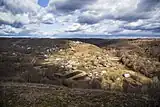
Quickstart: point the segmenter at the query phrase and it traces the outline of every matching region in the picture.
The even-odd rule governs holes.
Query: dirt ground
[[[59,105],[55,107],[104,107],[109,106],[113,107],[118,105],[130,107],[131,106],[157,106],[160,100],[159,96],[160,90],[160,39],[111,39],[107,40],[101,39],[28,39],[18,39],[0,38],[0,93],[1,95],[0,104],[5,107],[12,106],[19,107],[23,106],[30,107],[28,106],[49,107],[57,104]]]

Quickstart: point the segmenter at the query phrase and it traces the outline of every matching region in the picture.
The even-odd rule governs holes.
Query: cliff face
[[[92,99],[98,102],[96,103],[101,105],[96,106],[104,106],[103,104],[111,104],[115,107],[121,100],[125,102],[123,105],[127,102],[128,106],[134,104],[134,101],[124,99],[128,96],[138,99],[136,105],[141,103],[138,101],[142,101],[141,105],[151,103],[154,99],[156,101],[158,97],[147,95],[154,93],[159,93],[160,85],[160,64],[159,60],[160,56],[160,40],[156,39],[148,39],[126,40],[94,40],[90,39],[86,40],[77,39],[67,40],[37,39],[0,39],[0,68],[1,94],[3,94],[2,98],[7,100],[0,101],[5,103],[11,100],[11,105],[17,101],[23,102],[28,97],[32,99],[36,97],[38,99],[35,101],[31,100],[26,102],[27,104],[31,103],[33,107],[34,101],[36,104],[40,103],[40,105],[47,104],[52,101],[58,104],[63,104],[61,98],[68,102],[76,103],[76,101],[71,101],[75,98],[80,98],[85,104],[92,105]],[[139,98],[133,94],[118,93],[121,92],[143,93],[145,95],[139,94]],[[84,96],[86,92],[91,92],[93,96]],[[51,97],[55,92],[62,93],[60,96],[58,93],[55,97]],[[32,98],[27,95],[29,93],[33,93]],[[113,98],[113,104],[108,102],[112,102],[109,98]],[[97,89],[101,91],[95,91],[96,95],[94,96],[94,90],[98,90]],[[57,87],[59,91],[55,91],[55,87]],[[43,101],[36,101],[40,98]],[[78,91],[73,89],[78,87]],[[147,103],[145,101],[145,99],[149,99]],[[50,89],[50,86],[53,87],[53,90]],[[115,93],[107,91],[116,91]],[[46,95],[47,99],[42,97]],[[87,100],[86,97],[92,98]],[[24,103],[20,103],[21,107]],[[90,91],[85,90],[90,88]],[[78,94],[79,92],[84,94]],[[63,96],[67,94],[67,97]],[[73,95],[73,98],[69,97]],[[93,99],[95,97],[99,99]]]

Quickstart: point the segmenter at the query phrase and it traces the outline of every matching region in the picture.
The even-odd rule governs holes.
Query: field
[[[17,38],[13,39],[5,38],[1,38],[0,41],[0,106],[5,107],[31,107],[29,106],[38,107],[107,107],[113,107],[117,106],[124,107],[136,106],[147,107],[158,107],[160,103],[160,39],[85,39],[21,39]]]

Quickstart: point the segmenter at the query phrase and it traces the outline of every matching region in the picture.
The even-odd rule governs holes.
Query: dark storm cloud
[[[102,18],[97,18],[93,16],[82,16],[78,17],[78,22],[82,24],[93,24],[98,23],[101,19]]]
[[[112,16],[114,15],[109,15],[107,14],[103,16],[99,17],[98,17],[91,15],[86,16],[84,15],[79,16],[77,21],[79,22],[77,23],[86,24],[94,24],[99,23],[99,22],[104,20],[107,19],[113,20],[126,21],[131,22],[136,21],[140,19],[149,19],[147,18],[152,17],[145,13],[138,14],[136,13],[131,13],[129,14],[117,17]]]
[[[132,27],[124,26],[121,28],[129,30],[135,30],[148,31],[156,32],[160,32],[160,27],[152,27],[154,26],[148,27],[148,28],[142,25],[143,26]]]
[[[80,9],[86,6],[87,5],[91,4],[97,1],[98,0],[63,0],[62,2],[62,0],[54,2],[55,1],[53,0],[53,2],[52,2],[48,5],[53,6],[57,7],[56,8],[56,10],[64,12],[70,12],[74,11],[78,9]]]
[[[150,11],[156,8],[158,8],[159,5],[160,7],[160,0],[141,0],[139,4],[138,5],[137,13],[139,10],[139,12],[143,11],[148,12],[146,11]]]
[[[160,27],[156,27],[158,28],[155,28],[151,31],[156,32],[160,32]]]
[[[20,28],[23,27],[23,23],[19,22],[17,22],[11,23],[0,20],[0,26],[3,25],[9,25],[16,28]]]

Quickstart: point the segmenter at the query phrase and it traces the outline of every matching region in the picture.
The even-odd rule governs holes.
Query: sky
[[[15,36],[20,37],[24,36],[31,37],[42,37],[46,38],[51,37],[75,37],[75,35],[79,37],[85,37],[85,35],[89,35],[94,37],[99,36],[97,37],[106,36],[113,36],[115,37],[120,35],[123,36],[149,36],[153,37],[155,36],[160,37],[160,0],[0,0],[0,36]]]

